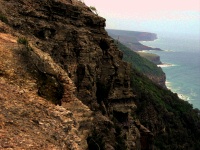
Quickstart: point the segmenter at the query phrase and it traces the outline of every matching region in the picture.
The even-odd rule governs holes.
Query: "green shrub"
[[[97,10],[94,6],[90,6],[90,10],[92,11],[97,15],[98,15],[98,11]]]
[[[24,37],[19,37],[17,41],[19,44],[22,44],[27,46],[28,44],[28,40]]]
[[[8,23],[8,21],[6,17],[2,14],[0,14],[0,20],[5,23]]]

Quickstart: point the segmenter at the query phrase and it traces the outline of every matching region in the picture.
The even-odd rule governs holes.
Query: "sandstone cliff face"
[[[133,117],[136,106],[132,100],[134,95],[130,87],[130,65],[122,60],[123,54],[116,47],[112,39],[109,38],[105,30],[105,19],[95,15],[84,3],[74,0],[14,0],[0,0],[1,9],[0,13],[6,17],[6,24],[1,22],[1,37],[4,47],[2,47],[3,54],[9,53],[11,55],[5,55],[7,64],[1,59],[1,84],[4,92],[1,96],[2,107],[6,107],[2,111],[2,116],[3,120],[1,124],[6,141],[1,140],[1,148],[9,147],[18,149],[23,148],[46,149],[92,149],[96,148],[107,149],[120,149],[124,147],[127,149],[139,149],[142,147],[140,143],[140,138],[143,139],[140,131],[144,132],[146,137],[152,138],[149,130],[144,127],[140,128],[143,125],[134,122]],[[9,124],[10,129],[5,128],[5,124],[9,122],[5,115],[11,111],[10,122],[20,126],[26,123],[28,132],[18,128],[19,132],[15,135],[9,136],[13,129]],[[23,111],[25,114],[34,113],[33,115],[27,115],[27,119],[20,122],[16,121],[22,119]],[[3,97],[9,93],[8,89],[16,89],[8,98]],[[8,42],[9,49],[7,49],[4,39],[8,40],[11,35],[13,40]],[[18,138],[28,144],[23,144],[14,140]],[[37,126],[35,130],[29,131],[30,126]],[[18,113],[11,113],[15,106]],[[36,136],[40,136],[42,140],[36,140]],[[15,95],[19,97],[18,101],[14,99]],[[21,136],[26,133],[26,140]],[[21,97],[16,93],[20,93],[24,96]],[[12,145],[6,146],[11,141]],[[51,103],[53,103],[62,106],[56,106]],[[26,107],[31,104],[30,109]],[[39,135],[34,136],[37,132]],[[52,126],[51,122],[55,122]],[[49,102],[44,101],[49,100]]]

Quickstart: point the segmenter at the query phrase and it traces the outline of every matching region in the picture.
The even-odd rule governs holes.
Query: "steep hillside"
[[[116,42],[115,40],[115,42],[118,47],[123,53],[123,59],[128,62],[131,63],[132,67],[136,70],[144,74],[145,75],[155,83],[161,86],[166,88],[165,81],[166,81],[166,77],[165,74],[160,67],[156,67],[158,66],[148,60],[142,57],[140,57],[140,55],[135,52],[131,50],[130,49],[119,42]]]
[[[130,64],[122,60],[123,54],[116,46],[113,39],[110,38],[105,30],[105,19],[94,14],[83,2],[74,0],[0,0],[0,108],[0,149],[4,150],[9,149],[42,149],[47,150],[52,149],[59,150],[63,149],[70,150],[115,150],[132,150],[173,149],[198,149],[199,145],[199,129],[200,125],[199,110],[193,110],[191,105],[179,99],[177,95],[155,84],[136,70],[132,69]],[[184,137],[182,143],[179,136]]]
[[[156,54],[143,52],[137,52],[140,56],[145,58],[157,65],[161,65],[162,63],[160,59],[160,56]]]
[[[91,11],[84,3],[74,0],[12,0],[0,0],[0,7],[1,25],[0,27],[2,47],[1,65],[1,74],[2,85],[1,107],[6,109],[1,109],[1,128],[0,149],[10,148],[17,149],[81,149],[124,149],[124,147],[131,149],[141,147],[140,138],[142,137],[139,127],[143,125],[137,123],[137,128],[135,123],[130,124],[126,123],[134,120],[130,114],[136,110],[136,106],[133,101],[134,95],[130,86],[130,74],[131,70],[130,65],[122,60],[122,53],[118,50],[113,41],[107,34],[105,30],[105,19],[98,16]],[[151,135],[149,130],[143,127],[142,132],[147,136]],[[16,93],[7,90],[12,89],[16,89]],[[15,130],[19,132],[11,134]],[[20,93],[25,96],[20,97]],[[35,127],[34,131],[31,127]],[[23,140],[23,144],[19,143]]]
[[[137,116],[143,125],[145,125],[154,135],[154,150],[171,150],[175,149],[180,150],[198,150],[200,146],[200,110],[196,109],[193,109],[191,104],[186,101],[179,99],[177,94],[170,91],[162,88],[154,84],[147,78],[146,78],[140,73],[133,69],[132,76],[132,87],[135,92],[139,94],[135,97],[135,101],[137,106]]]
[[[31,48],[19,43],[26,41],[21,40],[17,42],[18,38],[10,33],[18,34],[17,32],[0,21],[0,92],[0,145],[0,149],[34,149],[38,150],[45,149],[61,149],[61,147],[65,149],[80,149],[87,148],[87,143],[84,136],[87,136],[88,129],[80,129],[81,122],[89,122],[93,119],[91,110],[75,97],[74,92],[75,87],[67,75],[49,56],[34,47],[28,52]],[[37,69],[32,62],[37,61],[38,65],[46,65],[46,69],[50,71],[50,69],[52,74],[56,74],[64,77],[65,78],[63,82],[67,84],[64,89],[68,96],[64,99],[70,101],[62,106],[56,106],[45,98],[47,97],[42,98],[39,93],[39,88],[40,90],[42,81],[44,85],[44,78],[42,79],[45,75],[51,83],[45,88],[48,88],[44,91],[50,93],[49,97],[51,97],[54,102],[57,102],[59,95],[58,88],[63,89],[59,86],[59,82],[55,80],[55,78],[43,72],[43,74],[37,70]],[[75,105],[79,112],[73,108]],[[85,117],[80,117],[83,113]],[[84,130],[85,134],[82,133]]]
[[[118,42],[123,44],[125,46],[129,48],[130,50],[138,52],[139,55],[147,59],[156,64],[160,64],[162,63],[159,56],[155,54],[144,52],[146,53],[144,53],[140,51],[147,50],[162,50],[159,48],[155,48],[147,46],[144,45],[139,42],[142,41],[152,41],[156,39],[157,39],[157,35],[153,33],[143,32],[131,31],[119,30],[107,29],[107,31],[109,35],[110,36]]]
[[[119,41],[115,43],[119,46],[118,47],[124,54],[123,59],[128,62],[132,63],[132,78],[131,83],[134,93],[137,93],[134,99],[137,106],[136,115],[139,119],[143,125],[144,125],[153,133],[154,137],[154,149],[163,150],[163,149],[168,150],[176,149],[181,150],[186,150],[190,149],[194,150],[198,150],[200,146],[200,129],[199,131],[200,123],[200,111],[197,109],[193,109],[191,104],[178,98],[177,94],[175,94],[165,88],[162,88],[165,84],[165,76],[161,68],[159,68],[154,64],[141,57],[136,53],[131,50],[119,42]],[[158,82],[162,85],[162,87],[158,86]],[[151,80],[155,81],[153,84]]]

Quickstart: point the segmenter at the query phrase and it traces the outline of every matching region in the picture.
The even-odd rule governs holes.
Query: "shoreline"
[[[178,98],[184,101],[186,101],[192,104],[190,101],[191,101],[191,98],[189,96],[182,93],[179,92],[181,91],[178,91],[172,87],[171,82],[170,82],[166,80],[165,83],[165,84],[167,88],[167,89],[176,94],[178,95],[176,96],[180,97]],[[163,71],[164,73],[164,70],[163,69],[168,67],[172,67],[176,66],[176,64],[172,64],[164,62],[163,63],[160,59],[161,63],[161,64],[156,65],[161,68]],[[154,55],[153,51],[158,51],[160,50],[155,50],[156,49],[152,50],[144,50],[138,51],[144,53],[148,53],[152,52]],[[156,40],[148,41],[140,41],[141,43],[145,45],[147,42],[154,42],[160,39],[154,39]],[[168,52],[175,52],[172,50],[161,50],[159,51]]]
[[[176,95],[180,98],[179,99],[186,101],[188,101],[190,104],[189,100],[190,102],[190,97],[181,93],[179,93],[174,89],[173,88],[171,85],[171,82],[170,82],[166,80],[165,84],[167,88],[167,89],[176,94],[178,94]]]
[[[165,67],[169,67],[176,66],[174,64],[164,63],[160,64],[156,66],[163,68]]]
[[[139,41],[138,42],[146,46],[145,43],[148,42],[155,42],[161,39],[158,38],[157,36],[157,38],[153,40]],[[158,51],[165,51],[157,47],[147,46],[151,48],[151,49],[145,51],[149,51],[153,50]],[[142,51],[143,51],[143,50],[142,49]]]
[[[143,43],[148,42],[154,42],[160,39],[158,38],[157,38],[153,40],[141,41],[137,41],[140,42],[145,42]]]
[[[157,34],[158,33],[153,33],[156,34],[156,38],[153,40],[140,41],[138,42],[152,42],[156,41],[160,39]]]

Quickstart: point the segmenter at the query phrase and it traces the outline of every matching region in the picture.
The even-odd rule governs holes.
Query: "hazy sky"
[[[106,18],[106,28],[113,29],[133,30],[138,31],[161,32],[171,32],[175,33],[194,34],[200,34],[200,0],[84,0],[85,4],[89,6],[94,6],[98,11],[100,16]]]

